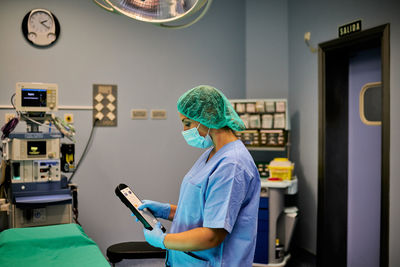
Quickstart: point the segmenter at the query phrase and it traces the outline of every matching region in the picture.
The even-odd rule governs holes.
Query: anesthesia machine
[[[60,172],[72,172],[74,167],[73,144],[61,144],[61,140],[65,137],[74,142],[74,128],[53,114],[58,110],[58,84],[36,83],[28,83],[18,82],[16,86],[16,93],[11,97],[11,102],[18,116],[12,119],[2,127],[3,134],[2,139],[2,175],[0,179],[0,195],[2,211],[0,215],[0,228],[14,228],[71,223],[77,216],[76,202],[76,186],[69,183],[67,177]],[[12,132],[19,120],[26,122],[26,132]],[[70,153],[65,155],[61,152]]]

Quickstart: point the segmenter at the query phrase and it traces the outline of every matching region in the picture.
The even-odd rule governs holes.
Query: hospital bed
[[[95,267],[110,267],[110,265],[94,241],[87,236],[79,225],[75,224],[62,224],[58,225],[24,228],[14,228],[6,230],[0,233],[0,266],[15,267],[40,267],[54,266],[61,267],[72,267],[76,266]]]

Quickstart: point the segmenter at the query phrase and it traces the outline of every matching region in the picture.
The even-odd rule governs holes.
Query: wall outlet
[[[14,113],[6,113],[5,116],[5,123],[9,122],[10,120],[16,117],[16,114]]]
[[[151,119],[156,120],[166,120],[167,118],[167,111],[163,109],[159,109],[161,110],[151,110]]]
[[[74,115],[71,113],[68,113],[64,114],[64,121],[70,124],[73,124],[74,122]]]
[[[131,119],[135,120],[140,119],[146,119],[148,118],[147,111],[146,109],[132,109],[131,112]]]

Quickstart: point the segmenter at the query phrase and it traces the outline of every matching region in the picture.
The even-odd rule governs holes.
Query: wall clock
[[[22,31],[24,36],[26,40],[35,46],[40,47],[48,47],[54,44],[57,40],[60,34],[60,25],[57,19],[54,14],[49,11],[45,9],[34,9],[26,14],[22,22]]]

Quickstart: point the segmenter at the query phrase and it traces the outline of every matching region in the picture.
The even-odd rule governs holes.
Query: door
[[[319,45],[319,86],[318,197],[317,265],[322,267],[339,266],[379,266],[388,267],[389,191],[390,105],[389,86],[389,24],[330,41]]]
[[[374,267],[379,266],[380,240],[381,172],[381,67],[381,48],[375,48],[355,52],[349,59],[349,83],[348,150],[348,173],[347,244],[347,267]]]

